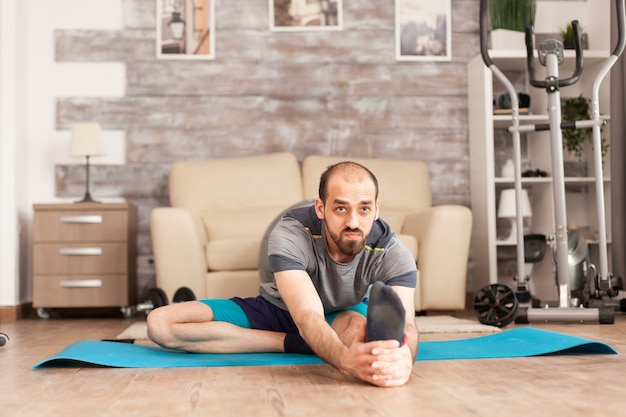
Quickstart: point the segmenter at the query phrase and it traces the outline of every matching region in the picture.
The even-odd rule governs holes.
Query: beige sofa
[[[300,166],[295,156],[289,152],[248,157],[199,161],[182,161],[174,164],[169,177],[170,207],[155,208],[152,213],[150,223],[156,272],[156,284],[171,297],[180,286],[190,287],[199,298],[257,296],[260,282],[258,271],[259,251],[264,233],[275,217],[292,204],[317,196],[319,178],[324,169],[332,163],[348,159],[360,162],[372,170],[380,181],[381,217],[387,221],[416,258],[419,272],[415,301],[416,311],[431,310],[459,310],[465,307],[466,277],[472,218],[470,210],[463,206],[450,205],[433,207],[428,169],[424,162],[319,156],[307,156]]]

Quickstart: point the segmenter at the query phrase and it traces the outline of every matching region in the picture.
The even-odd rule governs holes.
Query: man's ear
[[[316,198],[315,203],[315,209],[317,217],[321,220],[325,219],[324,218],[324,206],[322,201],[320,198]]]
[[[379,219],[380,209],[380,200],[378,199],[376,199],[375,208],[376,211],[375,220],[377,220]]]

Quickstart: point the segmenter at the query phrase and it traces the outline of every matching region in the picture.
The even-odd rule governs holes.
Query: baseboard
[[[15,306],[0,306],[0,322],[10,322],[15,321],[19,319],[30,318],[33,316],[33,310],[32,303],[27,303]]]

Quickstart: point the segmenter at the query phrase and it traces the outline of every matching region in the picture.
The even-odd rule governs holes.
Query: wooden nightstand
[[[33,204],[34,213],[33,228],[33,304],[41,318],[49,318],[50,309],[63,308],[121,307],[125,316],[133,315],[136,296],[136,209],[133,205],[125,203],[78,203],[74,204]]]

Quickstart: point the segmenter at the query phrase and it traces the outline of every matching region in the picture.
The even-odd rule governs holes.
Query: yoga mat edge
[[[313,355],[273,353],[231,354],[197,354],[165,349],[159,347],[107,341],[86,340],[74,343],[59,353],[34,365],[32,369],[42,369],[54,367],[85,367],[90,366],[136,368],[154,368],[212,366],[253,366],[323,364],[321,359]],[[609,345],[605,343],[561,333],[527,327],[521,327],[489,335],[457,340],[420,342],[417,361],[437,360],[510,358],[549,355],[615,354],[619,353]]]

